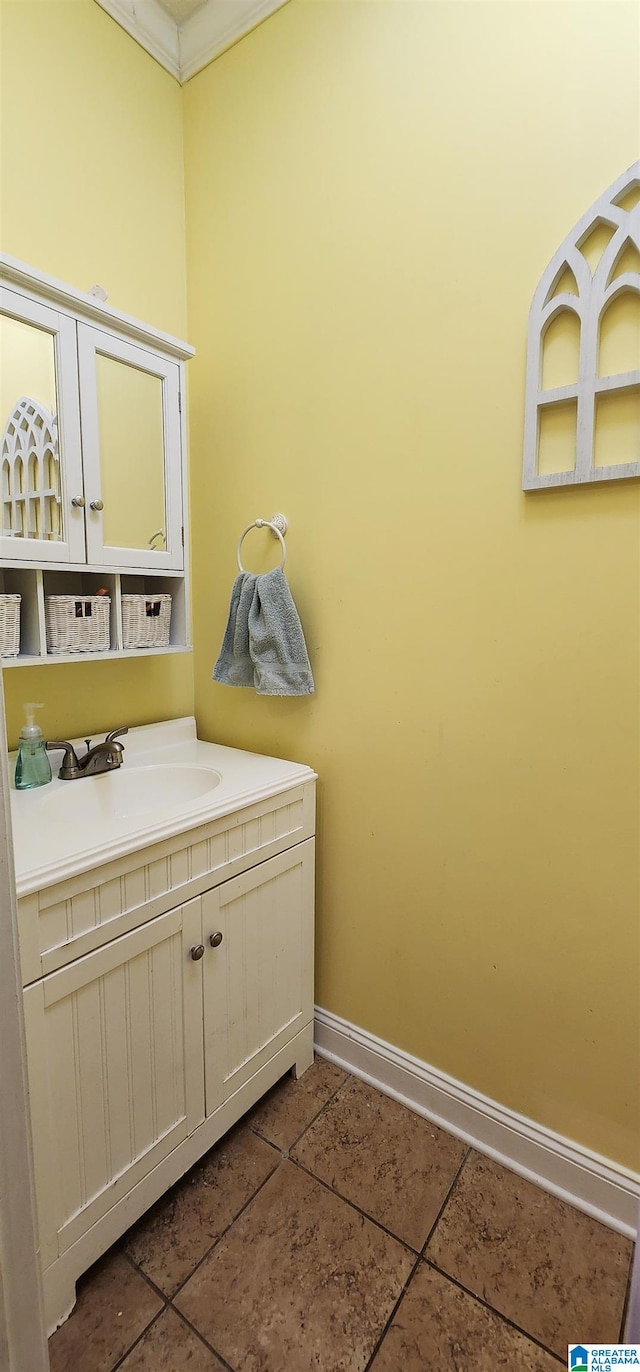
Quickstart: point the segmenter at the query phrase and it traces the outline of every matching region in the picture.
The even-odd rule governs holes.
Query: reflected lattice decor
[[[619,177],[582,217],[555,254],[544,272],[533,299],[529,320],[523,477],[524,491],[640,476],[640,360],[637,355],[640,335],[640,161]],[[548,385],[543,369],[546,341],[550,342],[550,329],[567,324],[566,338],[576,337],[576,378],[564,385]],[[550,434],[561,457],[546,468],[542,460],[541,441],[543,433]],[[611,366],[611,336],[618,334],[617,354],[625,354],[624,370]]]
[[[57,418],[36,400],[23,396],[16,405],[6,424],[2,437],[0,460],[2,472],[2,531],[5,536],[54,540],[61,538],[61,502]]]

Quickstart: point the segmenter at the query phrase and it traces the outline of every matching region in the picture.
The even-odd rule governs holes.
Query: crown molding
[[[98,4],[182,85],[210,62],[285,4],[289,0],[208,0],[179,27],[156,0],[95,0]]]
[[[122,27],[157,61],[177,80],[181,80],[180,67],[178,29],[177,25],[155,0],[95,0],[99,5]]]
[[[184,83],[210,62],[288,1],[286,0],[208,0],[207,4],[193,14],[179,30],[180,80]]]

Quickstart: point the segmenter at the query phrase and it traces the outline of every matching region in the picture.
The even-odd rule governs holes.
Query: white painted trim
[[[97,0],[98,4],[122,27],[157,61],[176,79],[180,81],[179,39],[177,26],[172,19],[155,0]]]
[[[181,25],[177,24],[156,0],[95,0],[136,41],[177,80],[183,84],[284,4],[289,0],[209,0]]]
[[[178,39],[180,59],[180,80],[183,84],[219,55],[257,26],[266,18],[285,4],[289,0],[211,0],[193,14],[178,31]]]
[[[492,1100],[455,1079],[318,1006],[315,1011],[315,1045],[318,1052],[534,1183],[630,1238],[636,1237],[640,1188],[640,1176]]]

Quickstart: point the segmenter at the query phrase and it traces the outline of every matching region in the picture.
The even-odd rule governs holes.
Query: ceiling
[[[289,0],[96,0],[96,2],[182,84]]]

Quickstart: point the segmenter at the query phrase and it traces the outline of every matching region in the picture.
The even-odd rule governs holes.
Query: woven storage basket
[[[110,646],[110,596],[87,596],[53,595],[45,597],[45,617],[47,652],[51,654],[74,653],[85,653],[108,650]]]
[[[169,640],[172,596],[168,594],[122,594],[123,648],[164,647],[169,646]]]
[[[10,657],[19,655],[20,633],[20,608],[21,596],[17,594],[0,594],[0,657]]]

